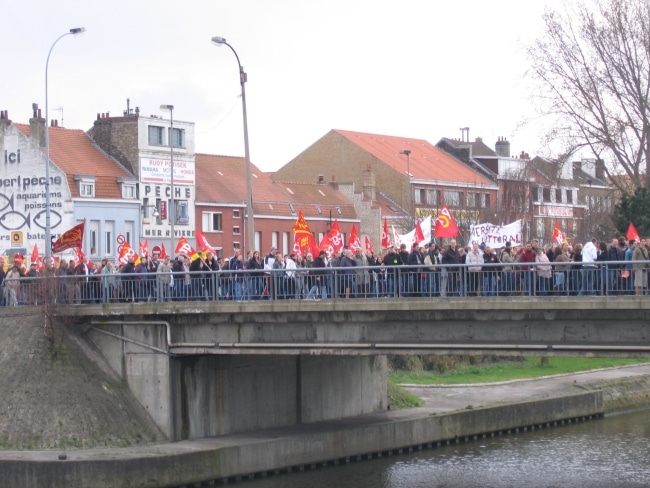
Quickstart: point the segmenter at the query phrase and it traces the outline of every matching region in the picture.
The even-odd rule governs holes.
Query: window
[[[573,191],[571,190],[567,190],[566,196],[567,198],[567,203],[572,204],[573,202]]]
[[[539,239],[543,239],[545,235],[545,231],[544,226],[545,221],[540,218],[536,220],[536,237]]]
[[[459,191],[445,190],[444,197],[445,195],[445,203],[449,206],[454,206],[458,207],[461,206],[462,196],[462,192]]]
[[[174,223],[182,225],[189,225],[188,200],[174,200],[173,203],[175,207],[172,215],[175,216]]]
[[[233,249],[238,250],[240,249],[240,243],[236,241],[234,242],[233,243]]]
[[[152,145],[163,146],[163,127],[155,126],[148,126],[148,144]]]
[[[439,202],[439,190],[432,189],[428,189],[427,192],[427,204],[430,205],[437,206]]]
[[[222,231],[222,213],[204,212],[202,214],[202,226],[204,231],[211,232],[218,232]]]
[[[233,209],[233,218],[240,218],[240,210],[238,209]]]
[[[561,203],[562,201],[562,193],[563,193],[561,189],[556,189],[555,194],[555,200],[557,203]]]
[[[181,148],[185,147],[184,129],[180,129],[174,128],[173,131],[170,129],[168,133],[169,139],[172,143],[174,147]]]
[[[415,188],[414,191],[414,202],[417,204],[421,204],[423,203],[425,190],[421,188]]]
[[[91,220],[89,223],[89,233],[90,255],[95,257],[98,256],[98,243],[99,225],[99,221],[95,220]]]
[[[135,199],[136,197],[136,190],[135,185],[129,184],[123,184],[121,185],[122,189],[122,198],[127,199]]]
[[[110,257],[113,253],[113,245],[114,221],[105,221],[104,226],[105,231],[104,232],[104,253]]]
[[[132,239],[134,234],[133,232],[134,228],[134,224],[133,221],[125,221],[124,226],[124,237],[126,241],[126,242],[130,243],[134,242]]]
[[[490,206],[490,194],[488,193],[485,193],[481,194],[481,207],[484,208],[489,208]]]
[[[85,197],[90,197],[90,198],[94,197],[94,190],[95,186],[94,183],[88,182],[80,182],[79,190],[80,196]]]
[[[467,206],[470,207],[476,207],[478,202],[478,198],[479,194],[474,192],[468,192],[467,195]]]
[[[239,235],[240,233],[240,227],[238,226],[233,226],[233,234],[235,235]]]
[[[551,189],[549,188],[543,188],[542,193],[543,202],[551,202]]]

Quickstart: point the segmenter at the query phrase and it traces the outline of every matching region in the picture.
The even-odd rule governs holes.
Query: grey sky
[[[429,0],[340,0],[318,1],[290,0],[190,0],[186,2],[138,0],[97,3],[84,0],[24,0],[20,2],[3,2],[0,8],[3,69],[0,78],[0,106],[16,122],[28,122],[32,101],[45,108],[45,66],[48,50],[57,37],[73,27],[84,26],[87,31],[82,37],[65,36],[55,47],[50,60],[49,79],[50,119],[60,119],[62,106],[64,127],[88,130],[99,112],[121,115],[130,97],[132,108],[139,106],[142,114],[168,116],[159,110],[160,104],[175,104],[175,119],[196,122],[196,152],[240,156],[244,154],[239,78],[235,57],[227,47],[215,47],[209,40],[216,35],[224,37],[236,50],[248,75],[247,96],[251,160],[265,171],[276,170],[333,128],[425,139],[435,144],[441,137],[460,137],[459,127],[470,126],[470,139],[481,136],[491,147],[500,135],[511,140],[513,153],[538,153],[539,136],[535,127],[517,131],[518,124],[531,113],[521,77],[527,66],[520,45],[537,33],[544,5],[555,0],[532,2],[515,0],[445,2]]]

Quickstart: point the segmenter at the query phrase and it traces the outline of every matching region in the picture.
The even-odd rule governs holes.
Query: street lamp
[[[414,217],[413,213],[414,214],[412,202],[413,201],[412,194],[411,182],[410,163],[410,159],[411,149],[404,149],[399,151],[401,155],[406,155],[407,159],[407,165],[408,187],[408,198],[407,202],[409,215],[409,224],[411,224]]]
[[[45,140],[46,150],[45,173],[45,184],[46,204],[45,215],[46,219],[45,234],[45,260],[48,265],[51,264],[51,256],[52,240],[51,231],[50,186],[50,158],[49,135],[49,121],[48,72],[50,56],[56,44],[64,37],[68,35],[77,35],[85,32],[85,27],[71,29],[57,38],[51,46],[47,56],[45,74]]]
[[[246,182],[246,190],[247,194],[246,203],[246,209],[248,216],[247,226],[248,242],[248,251],[252,251],[255,247],[255,231],[253,207],[252,201],[251,163],[249,149],[247,114],[246,104],[245,85],[247,80],[247,76],[235,50],[223,37],[216,36],[211,38],[211,42],[218,46],[225,45],[229,47],[235,56],[239,67],[241,90],[243,117],[244,140],[245,150]]]
[[[175,234],[174,228],[176,216],[176,209],[174,201],[175,196],[174,193],[174,150],[173,152],[174,142],[173,113],[174,106],[172,105],[160,105],[161,110],[170,112],[170,130],[168,140],[169,138],[171,167],[171,196],[169,214],[168,218],[169,218],[171,226],[171,248],[172,252],[175,252],[174,240]]]

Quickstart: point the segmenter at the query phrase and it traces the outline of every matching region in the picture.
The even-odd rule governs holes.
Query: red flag
[[[52,253],[58,253],[71,248],[81,248],[83,240],[85,223],[86,222],[82,222],[61,235],[52,245]]]
[[[188,256],[193,260],[199,257],[199,253],[188,243],[184,236],[179,239],[179,240],[175,250],[175,254],[184,254]]]
[[[139,256],[137,254],[127,241],[126,241],[121,244],[120,252],[118,258],[118,262],[125,265],[128,261],[132,256],[134,260],[134,264],[138,264],[140,260]]]
[[[447,237],[454,237],[458,235],[458,228],[446,205],[442,207],[439,213],[435,223],[434,236],[444,238]]]
[[[197,246],[198,246],[200,250],[204,252],[209,251],[213,254],[216,254],[216,250],[211,246],[204,235],[200,229],[196,229],[195,232],[197,242]]]
[[[383,227],[381,239],[381,244],[382,248],[388,248],[390,245],[390,239],[387,221],[386,217],[385,216]]]
[[[365,236],[365,250],[368,252],[374,252],[372,244],[368,236]]]
[[[43,269],[44,265],[44,264],[39,255],[37,244],[35,242],[31,256],[31,263],[36,263],[39,269]]]
[[[324,251],[327,253],[327,257],[330,258],[334,253],[334,247],[330,239],[330,236],[331,230],[329,234],[324,235],[319,246],[319,251]]]
[[[562,231],[557,223],[555,223],[554,227],[554,231],[552,237],[552,241],[556,242],[558,244],[563,244],[563,243],[567,242],[566,236],[565,235]]]
[[[343,240],[342,235],[340,231],[338,221],[335,219],[328,234],[328,236],[333,248],[335,254],[343,247]]]
[[[168,256],[167,255],[166,249],[163,242],[160,247],[161,247],[160,258],[163,259]]]
[[[627,240],[634,240],[638,242],[640,242],[640,238],[638,232],[635,227],[633,223],[630,222],[628,228],[626,235]]]
[[[357,230],[355,224],[352,224],[352,227],[349,240],[348,247],[350,250],[355,251],[362,248],[359,235],[358,236]]]
[[[299,210],[297,220],[291,230],[295,233],[293,250],[298,254],[305,255],[309,252],[317,256],[318,252],[318,247],[301,210]]]
[[[144,243],[140,242],[139,241],[139,246],[140,254],[148,257],[149,253],[148,248],[148,240],[145,240]]]
[[[86,256],[80,248],[76,248],[74,249],[75,255],[73,259],[74,260],[76,264],[81,264]]]
[[[425,240],[425,239],[421,225],[420,221],[416,221],[415,228],[414,243],[418,244],[423,241]]]

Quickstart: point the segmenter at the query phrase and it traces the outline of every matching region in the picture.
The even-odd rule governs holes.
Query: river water
[[[650,487],[650,409],[630,413],[609,415],[601,419],[552,428],[472,441],[461,444],[370,460],[245,481],[232,485],[238,488],[381,488],[458,487],[603,487]]]

